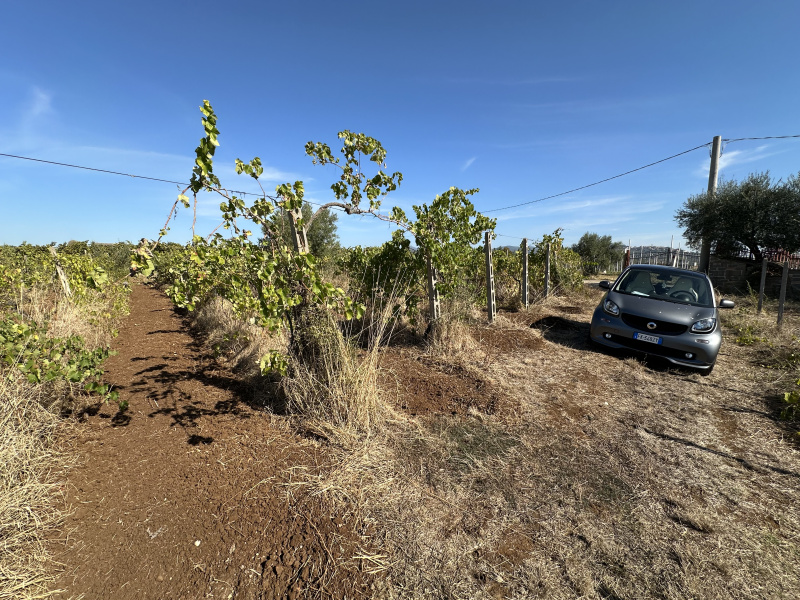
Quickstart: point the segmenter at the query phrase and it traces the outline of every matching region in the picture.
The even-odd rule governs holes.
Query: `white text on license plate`
[[[655,336],[637,332],[633,334],[635,339],[656,344],[661,344],[662,340],[660,337]]]

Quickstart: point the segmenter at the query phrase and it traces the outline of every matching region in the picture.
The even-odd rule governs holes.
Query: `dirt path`
[[[293,468],[314,468],[315,447],[286,431],[267,413],[249,405],[238,381],[217,366],[188,331],[187,325],[161,293],[139,284],[132,291],[130,312],[113,347],[119,353],[107,361],[107,378],[131,407],[123,414],[106,405],[86,417],[74,442],[81,464],[71,472],[66,488],[67,500],[74,512],[67,519],[65,539],[57,557],[67,567],[57,584],[58,598],[114,599],[217,598],[357,597],[367,595],[364,580],[358,572],[335,567],[351,550],[356,537],[340,519],[301,495],[287,501],[286,484]]]

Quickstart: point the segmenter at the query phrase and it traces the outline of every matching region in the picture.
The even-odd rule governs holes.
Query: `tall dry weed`
[[[290,356],[289,374],[278,383],[288,413],[300,418],[303,428],[322,437],[348,445],[379,427],[389,410],[381,398],[378,387],[379,357],[381,344],[391,336],[391,329],[397,321],[392,302],[372,302],[365,318],[341,325],[329,311],[310,309],[302,324],[303,332],[299,336],[302,358]],[[216,298],[205,303],[195,314],[194,325],[203,331],[212,348],[256,387],[264,388],[265,382],[259,367],[260,358],[271,350],[289,350],[289,340],[285,333],[270,333],[235,314],[229,302]]]
[[[367,324],[362,331],[342,333],[338,323],[329,311],[315,312],[315,325],[306,324],[305,336],[314,336],[314,354],[301,360],[297,357],[293,358],[289,375],[282,383],[290,411],[302,417],[305,427],[327,438],[350,446],[359,439],[381,429],[391,411],[383,399],[378,385],[381,342],[391,337],[390,329],[396,321],[391,302],[380,304],[379,310],[361,322]]]
[[[461,357],[473,355],[477,351],[479,346],[471,334],[472,326],[476,324],[481,317],[472,304],[462,299],[457,298],[442,302],[441,316],[437,321],[430,324],[427,337],[427,348],[429,353],[434,356],[456,360]]]

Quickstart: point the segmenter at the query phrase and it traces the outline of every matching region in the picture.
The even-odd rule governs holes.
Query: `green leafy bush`
[[[418,317],[420,305],[425,300],[425,267],[423,259],[419,252],[412,251],[409,240],[399,231],[395,231],[391,240],[378,247],[363,247],[359,246],[346,250],[338,260],[337,265],[340,271],[349,278],[350,296],[373,304],[381,313],[386,302],[393,302],[392,314],[406,316],[413,320]]]
[[[118,392],[110,391],[110,385],[102,383],[103,371],[101,367],[104,360],[113,353],[109,349],[101,349],[87,350],[82,337],[76,335],[63,338],[48,337],[46,327],[11,317],[7,317],[0,322],[0,361],[10,367],[15,367],[22,373],[29,383],[35,384],[57,380],[62,380],[72,384],[81,384],[86,392],[99,394],[110,400],[118,400]]]

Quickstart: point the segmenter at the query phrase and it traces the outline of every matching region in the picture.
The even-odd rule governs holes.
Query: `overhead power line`
[[[648,164],[605,179],[563,192],[534,200],[520,203],[504,207],[482,211],[484,213],[496,212],[540,202],[562,196],[607,182],[653,166],[692,152],[701,148],[710,146],[712,143],[706,143],[682,152]],[[782,136],[744,137],[743,138],[723,139],[722,141],[728,143],[733,142],[755,140],[782,139],[800,138],[800,135],[784,135]]]
[[[5,157],[31,161],[60,166],[116,175],[146,180],[174,184],[180,186],[189,186],[188,182],[181,182],[146,176],[127,173],[97,168],[71,164],[53,161],[4,153],[0,153],[0,156]],[[253,192],[248,192],[237,190],[228,190],[230,192],[244,196],[248,195],[262,197],[264,194]],[[313,202],[307,201],[309,204],[320,205]]]
[[[773,136],[755,137],[747,137],[730,139],[724,138],[721,140],[724,142],[733,142],[751,140],[760,140],[777,139],[781,139],[800,138],[800,134],[796,135]]]
[[[598,185],[630,174],[670,160],[708,146],[711,143],[706,143],[690,149],[631,170],[579,187],[567,191],[533,200],[512,205],[500,208],[482,211],[484,213],[496,212],[506,210],[536,203],[562,196]]]
[[[495,235],[498,237],[504,237],[513,239],[517,239],[522,240],[526,238],[515,236],[504,234],[496,233],[495,231]]]
[[[163,179],[120,172],[96,168],[70,164],[52,161],[29,157],[0,153],[0,156],[25,160],[60,166],[80,169],[135,178],[160,182],[182,185],[188,185],[188,183],[172,181]]]
[[[484,213],[498,212],[536,203],[559,197],[595,186],[645,169],[695,151],[701,148],[708,147],[711,143],[705,143],[695,147],[639,167],[592,183],[559,193],[540,198],[503,207],[482,211]],[[4,153],[0,153],[2,157],[12,158],[103,173],[139,179],[173,184],[181,186],[188,186],[188,183],[103,169],[53,161]],[[800,138],[800,134],[792,135],[754,137],[732,138],[725,138],[721,141],[728,143],[742,141]],[[264,194],[235,190],[228,191],[245,196],[261,196]],[[319,205],[313,201],[308,204]]]
[[[139,179],[173,184],[186,187],[190,184],[186,182],[181,182],[146,176],[127,173],[97,168],[71,164],[35,158],[2,153],[0,153],[0,156],[25,160],[60,166],[122,176]],[[263,194],[254,192],[248,192],[237,190],[229,190],[227,191],[245,196],[263,196]]]

